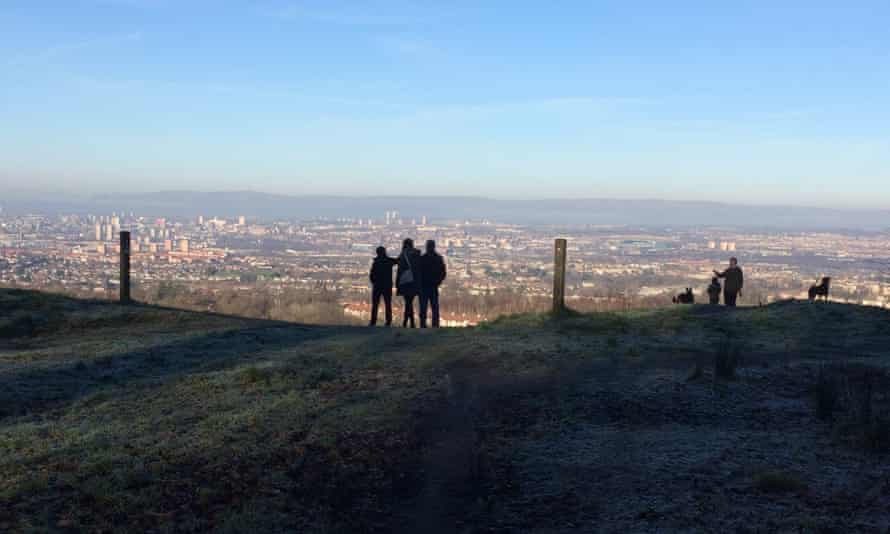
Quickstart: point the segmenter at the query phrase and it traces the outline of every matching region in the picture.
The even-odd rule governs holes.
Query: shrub
[[[715,354],[715,377],[725,379],[733,379],[741,357],[741,347],[727,338],[719,347]]]
[[[761,472],[755,476],[754,481],[755,487],[761,491],[769,493],[783,493],[800,491],[806,488],[806,484],[792,473],[777,470]]]
[[[266,370],[257,368],[256,366],[249,366],[240,372],[240,379],[243,384],[254,384],[262,381],[268,384],[270,382],[271,376],[270,372]]]
[[[879,419],[870,422],[863,430],[862,442],[865,449],[878,452],[885,452],[890,450],[890,421]]]
[[[828,420],[832,419],[835,411],[838,406],[839,394],[837,381],[832,376],[825,366],[821,366],[819,370],[817,381],[814,389],[817,417],[823,420]]]

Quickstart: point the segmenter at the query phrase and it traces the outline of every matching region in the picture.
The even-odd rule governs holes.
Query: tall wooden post
[[[565,308],[565,282],[567,241],[565,239],[555,239],[554,258],[553,312],[556,313],[562,312]]]
[[[128,304],[131,302],[130,291],[130,256],[131,252],[130,239],[130,232],[126,231],[120,232],[120,291],[119,296],[121,304]]]

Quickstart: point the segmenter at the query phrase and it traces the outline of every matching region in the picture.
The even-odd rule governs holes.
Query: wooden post
[[[567,243],[565,239],[555,239],[554,258],[553,313],[561,313],[565,308],[565,287],[566,257]]]
[[[119,296],[121,304],[128,304],[131,302],[130,291],[130,253],[131,249],[130,242],[130,232],[123,230],[120,234],[120,291]]]

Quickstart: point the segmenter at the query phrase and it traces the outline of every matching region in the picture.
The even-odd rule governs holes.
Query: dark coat
[[[397,294],[410,297],[418,294],[421,287],[421,259],[420,250],[413,249],[409,252],[410,258],[406,260],[406,252],[403,250],[398,259],[398,265],[396,277],[397,290]],[[401,284],[402,274],[411,268],[414,280],[409,284]]]
[[[722,288],[719,283],[712,283],[708,286],[707,291],[709,296],[709,300],[711,304],[715,304],[719,303],[719,298]]]
[[[726,279],[724,286],[724,292],[732,294],[737,293],[743,288],[743,274],[740,267],[736,266],[737,267],[730,267],[721,273],[717,273],[718,277]]]
[[[392,271],[392,267],[398,264],[398,260],[387,256],[381,257],[377,256],[373,261],[369,277],[371,282],[376,289],[392,289],[393,285]]]
[[[426,289],[438,288],[446,277],[446,268],[444,260],[442,256],[435,252],[430,253],[428,252],[421,257],[420,267],[421,273],[421,286]]]

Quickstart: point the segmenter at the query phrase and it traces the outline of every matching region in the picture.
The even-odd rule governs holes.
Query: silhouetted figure
[[[391,326],[392,320],[392,290],[393,286],[392,271],[393,266],[398,265],[398,260],[388,256],[385,247],[379,246],[376,250],[377,255],[372,264],[369,277],[372,284],[372,304],[371,317],[369,326],[376,326],[378,315],[378,309],[381,298],[383,299],[385,308],[385,326]]]
[[[435,241],[429,239],[426,243],[426,251],[420,261],[421,268],[420,311],[420,328],[426,328],[427,322],[427,310],[431,307],[432,319],[432,327],[437,329],[440,325],[439,292],[439,287],[446,278],[446,267],[443,257],[436,252]]]
[[[676,304],[694,304],[694,296],[693,292],[691,288],[686,288],[685,292],[681,293],[676,296],[672,298],[672,302]]]
[[[402,326],[406,327],[410,324],[411,329],[415,327],[414,311],[413,308],[414,299],[419,293],[421,287],[419,266],[421,257],[419,251],[415,249],[413,240],[409,238],[403,241],[402,251],[398,259],[397,280],[397,294],[403,297],[404,301],[404,313]]]
[[[731,307],[735,307],[737,297],[741,296],[744,280],[742,271],[738,264],[737,257],[730,258],[729,267],[722,272],[714,271],[714,273],[717,277],[726,279],[724,285],[724,305]]]
[[[831,278],[829,277],[822,277],[820,284],[811,286],[808,291],[808,297],[811,302],[815,300],[820,296],[822,296],[823,300],[827,302],[829,295],[830,286]]]
[[[719,305],[720,295],[722,288],[718,278],[714,277],[711,282],[707,289],[708,294],[709,298],[709,304],[714,305]]]

